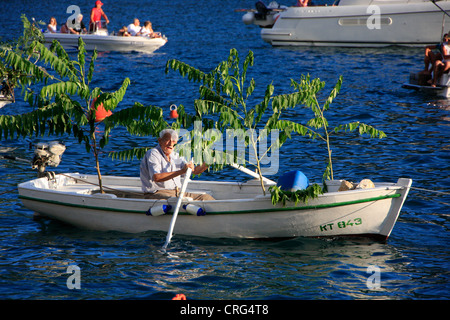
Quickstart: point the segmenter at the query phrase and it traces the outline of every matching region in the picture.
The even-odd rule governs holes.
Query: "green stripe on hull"
[[[396,198],[401,197],[401,194],[397,194],[387,195],[363,199],[350,201],[346,201],[334,203],[326,204],[321,204],[308,206],[296,207],[281,207],[267,209],[247,210],[234,211],[214,212],[207,211],[207,215],[218,214],[237,214],[260,213],[271,212],[284,211],[307,210],[330,208],[335,207],[344,206],[375,201]],[[19,195],[20,200],[21,199],[52,204],[65,206],[95,210],[130,213],[145,214],[147,211],[142,211],[110,208],[90,206],[66,203],[64,203],[52,200],[39,199],[25,196]],[[188,215],[188,213],[182,212],[178,214],[184,214]]]

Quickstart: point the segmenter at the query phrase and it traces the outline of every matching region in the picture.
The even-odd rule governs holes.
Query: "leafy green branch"
[[[326,143],[328,158],[327,166],[322,180],[334,179],[332,160],[331,137],[333,133],[344,131],[354,132],[357,128],[360,135],[368,134],[372,138],[377,137],[381,139],[387,136],[383,131],[378,130],[371,126],[358,121],[330,128],[328,120],[325,116],[326,111],[328,111],[333,101],[337,96],[342,85],[343,77],[340,76],[335,86],[331,91],[324,104],[321,107],[317,98],[317,94],[324,86],[326,84],[318,79],[311,80],[309,76],[302,76],[300,82],[297,82],[291,79],[291,85],[298,90],[310,92],[307,96],[309,97],[305,102],[305,106],[313,111],[314,117],[309,120],[302,132],[306,132],[310,137],[314,139],[318,138]]]
[[[87,60],[83,39],[79,38],[78,47],[78,53],[75,59],[71,59],[59,42],[54,41],[49,49],[40,42],[28,37],[32,42],[20,46],[4,48],[1,55],[2,59],[2,65],[11,70],[16,70],[21,76],[17,78],[17,83],[22,86],[25,98],[34,109],[27,113],[9,116],[0,115],[0,139],[11,139],[29,136],[58,135],[70,134],[85,145],[87,152],[93,151],[101,192],[102,186],[99,159],[100,151],[108,144],[110,131],[117,126],[123,126],[132,134],[155,134],[167,125],[162,117],[162,109],[155,107],[145,107],[137,103],[132,107],[114,111],[122,100],[130,83],[129,79],[125,78],[119,89],[113,92],[104,92],[98,87],[94,88],[90,87],[94,74],[94,67],[97,56],[96,50]],[[96,118],[96,113],[99,108],[114,112],[111,116],[102,121]],[[96,132],[99,125],[105,126],[100,138]],[[31,85],[40,84],[39,92],[34,92]],[[36,61],[31,63],[30,56]],[[47,69],[51,70],[50,74]]]
[[[211,115],[215,116],[213,126],[223,133],[227,129],[255,131],[259,127],[267,130],[264,134],[273,130],[279,130],[279,137],[266,151],[258,154],[257,149],[257,144],[264,135],[259,135],[256,139],[252,133],[246,137],[246,144],[257,156],[254,164],[259,175],[263,192],[265,192],[262,176],[261,161],[268,151],[279,148],[296,134],[325,142],[328,156],[327,165],[323,175],[324,189],[315,183],[304,190],[300,190],[296,192],[287,192],[274,185],[270,189],[273,203],[292,201],[296,203],[300,201],[304,202],[321,194],[326,188],[325,180],[333,179],[331,139],[332,135],[341,132],[358,130],[360,135],[368,134],[373,138],[382,138],[386,136],[384,132],[364,123],[354,122],[330,127],[326,114],[341,88],[343,80],[342,75],[321,106],[318,100],[318,93],[325,87],[325,83],[319,79],[310,79],[309,75],[301,77],[300,81],[291,80],[291,85],[294,89],[293,93],[273,96],[274,88],[272,84],[267,85],[264,96],[260,102],[253,106],[249,105],[248,100],[255,89],[256,83],[254,79],[246,80],[247,69],[254,64],[253,52],[249,51],[240,69],[240,60],[236,50],[232,49],[227,60],[221,63],[210,72],[206,73],[177,60],[169,60],[166,65],[166,74],[171,69],[179,72],[181,76],[186,77],[191,81],[200,83],[199,93],[200,97],[194,101],[195,116],[182,115],[180,122],[176,126],[180,127],[192,124],[192,119],[202,120]],[[302,105],[313,112],[314,116],[303,125],[284,118],[284,111]],[[212,126],[205,125],[206,130]]]
[[[307,204],[310,199],[315,199],[320,195],[324,193],[324,189],[319,184],[315,183],[310,185],[305,189],[301,189],[293,191],[282,190],[279,186],[275,185],[269,187],[269,192],[270,190],[272,204],[275,206],[276,204],[281,203],[284,207],[287,202],[293,202],[296,206],[299,202]]]
[[[250,148],[255,157],[246,161],[255,166],[261,182],[261,187],[265,194],[265,189],[262,177],[262,162],[269,152],[279,148],[290,136],[290,131],[281,131],[279,138],[272,142],[270,146],[262,152],[258,152],[258,144],[273,130],[280,129],[279,121],[286,109],[293,108],[307,98],[305,92],[296,92],[288,94],[274,96],[274,88],[272,84],[267,85],[264,95],[260,102],[253,106],[249,105],[249,99],[256,87],[256,80],[247,78],[248,68],[254,64],[254,57],[253,52],[249,51],[242,64],[236,49],[231,49],[228,59],[222,62],[215,68],[207,73],[177,60],[169,60],[166,65],[166,74],[171,70],[178,71],[181,76],[186,77],[191,81],[200,83],[199,93],[200,97],[194,101],[195,115],[191,117],[202,121],[209,116],[213,116],[213,126],[225,135],[227,129],[232,129],[236,132],[243,131],[248,132],[245,136],[245,146]],[[224,163],[215,163],[216,170],[222,168]],[[184,116],[180,119],[187,124],[193,121],[186,121],[189,116]],[[211,123],[204,126],[205,130],[211,128]],[[260,129],[260,135],[256,134],[256,129]]]

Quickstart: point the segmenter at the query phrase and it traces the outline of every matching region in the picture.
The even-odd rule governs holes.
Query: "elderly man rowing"
[[[199,174],[205,171],[208,167],[207,165],[195,166],[191,162],[187,163],[185,159],[179,156],[178,152],[174,152],[174,147],[178,141],[178,135],[176,131],[171,129],[164,129],[160,134],[158,141],[159,145],[148,151],[140,163],[140,177],[142,184],[142,189],[147,199],[166,199],[172,197],[178,197],[181,186],[181,176],[185,174],[188,168],[191,168],[193,174]],[[207,194],[185,193],[184,197],[190,197],[194,200],[214,200],[214,198]]]

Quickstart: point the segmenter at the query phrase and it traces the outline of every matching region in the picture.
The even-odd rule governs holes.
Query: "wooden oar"
[[[26,159],[19,158],[14,156],[8,155],[0,155],[0,159],[6,159],[19,161],[29,163],[31,163],[31,161]]]
[[[234,162],[231,166],[253,177],[259,180],[260,178],[259,174],[248,169],[242,166],[235,163]],[[276,184],[276,182],[264,177],[262,177],[263,181],[270,184]]]
[[[185,179],[182,186],[175,209],[171,222],[169,230],[167,235],[165,245],[164,243],[163,249],[166,249],[168,245],[170,242],[175,224],[179,210],[181,206],[182,199],[187,187],[187,185],[190,179],[190,177],[192,170],[191,168],[188,168],[185,175]]]

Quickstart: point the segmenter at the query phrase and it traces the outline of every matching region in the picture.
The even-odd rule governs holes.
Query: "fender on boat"
[[[206,215],[206,211],[202,208],[199,207],[191,204],[186,204],[188,205],[183,205],[183,209],[184,209],[189,213],[193,215],[202,216]]]

